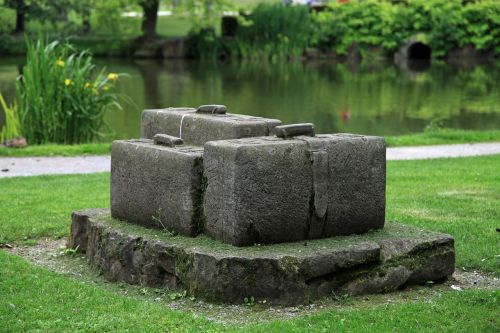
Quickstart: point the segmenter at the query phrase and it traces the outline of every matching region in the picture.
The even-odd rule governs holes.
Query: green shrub
[[[195,30],[191,31],[189,35],[189,56],[195,58],[212,61],[216,60],[223,49],[222,44],[220,40],[216,35],[215,31],[212,29],[206,28],[208,29]]]
[[[245,58],[278,58],[292,56],[301,56],[308,44],[311,31],[311,18],[308,8],[304,6],[285,6],[281,4],[268,4],[262,3],[255,8],[251,15],[244,19],[246,24],[240,26],[233,47],[237,54]]]
[[[40,39],[35,44],[27,40],[27,65],[23,68],[23,72],[16,84],[18,104],[23,134],[31,144],[58,143],[71,144],[96,141],[102,137],[108,128],[104,120],[105,111],[112,106],[120,108],[116,94],[112,92],[114,81],[118,80],[118,75],[113,73],[107,75],[103,70],[96,74],[91,55],[87,52],[71,53],[73,49],[69,44],[54,42],[47,45]]]
[[[3,33],[7,33],[11,32],[14,28],[15,24],[15,12],[11,9],[0,6],[0,34]]]
[[[353,43],[357,43],[362,47],[374,45],[383,46],[387,49],[394,49],[404,37],[394,36],[395,31],[394,27],[397,22],[396,8],[391,4],[373,0],[369,0],[361,3],[353,2],[342,4],[335,3],[331,5],[329,10],[314,15],[314,26],[316,34],[315,43],[322,49],[326,49],[333,48],[338,54],[346,54],[349,48]]]
[[[479,50],[495,50],[500,54],[500,2],[490,1],[479,1],[463,5],[461,0],[410,0],[403,2],[394,2],[371,0],[354,0],[347,3],[332,3],[327,10],[313,15],[313,30],[312,45],[323,50],[333,50],[340,54],[346,54],[349,48],[353,43],[357,43],[362,50],[374,46],[381,46],[387,53],[392,53],[412,36],[431,46],[433,57],[441,57],[454,48],[472,45]]]
[[[463,44],[468,44],[472,45],[479,50],[494,50],[496,54],[500,54],[500,2],[496,1],[492,1],[490,2],[481,2],[465,6],[463,14],[467,23],[465,27],[466,35],[466,39]]]

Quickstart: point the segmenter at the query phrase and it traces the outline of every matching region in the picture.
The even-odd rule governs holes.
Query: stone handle
[[[175,147],[176,145],[180,145],[184,144],[182,139],[177,137],[164,134],[157,134],[153,136],[153,141],[155,145],[161,145],[169,147]]]
[[[315,136],[315,131],[314,124],[310,123],[302,123],[300,124],[296,124],[277,126],[274,128],[274,132],[277,137],[285,139],[290,138],[296,136]]]
[[[198,107],[196,112],[199,113],[218,114],[226,114],[227,110],[227,107],[224,105],[203,105]]]

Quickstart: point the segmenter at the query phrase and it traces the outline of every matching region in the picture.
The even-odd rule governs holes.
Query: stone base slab
[[[90,265],[111,281],[120,281],[157,287],[182,288],[197,297],[211,301],[242,303],[245,297],[254,297],[255,301],[266,301],[272,304],[292,305],[307,302],[333,293],[354,295],[385,292],[409,285],[444,279],[454,272],[455,262],[454,241],[451,236],[422,230],[402,224],[388,222],[384,229],[365,234],[261,246],[237,247],[219,242],[202,235],[195,238],[169,235],[166,231],[147,228],[112,219],[108,209],[90,209],[73,213],[69,246],[85,253]]]

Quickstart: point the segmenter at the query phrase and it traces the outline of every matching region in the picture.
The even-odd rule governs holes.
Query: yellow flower
[[[72,80],[68,79],[64,79],[66,80],[64,82],[66,86],[68,86],[72,84]]]
[[[114,81],[118,80],[118,76],[119,78],[118,74],[114,73],[109,73],[107,77],[109,79],[107,80]]]
[[[88,88],[92,87],[92,83],[87,82],[86,84],[85,82],[84,88]]]
[[[56,66],[62,67],[66,64],[65,63],[62,59],[58,59],[55,64],[56,64]]]
[[[104,86],[103,90],[106,91],[110,90],[109,89],[109,87],[108,86]]]

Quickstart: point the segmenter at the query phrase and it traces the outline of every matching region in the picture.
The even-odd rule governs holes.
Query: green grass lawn
[[[187,36],[192,27],[192,23],[190,21],[188,17],[181,15],[174,15],[170,16],[159,16],[157,20],[157,34],[162,37],[178,37]],[[141,24],[141,18],[125,18],[123,19],[127,26],[129,30],[128,32],[133,36],[139,36],[141,32],[140,28]]]
[[[42,268],[33,266],[22,259],[0,251],[0,295],[0,313],[1,331],[10,332],[35,331],[40,332],[238,332],[425,332],[493,332],[498,329],[498,291],[478,291],[448,292],[424,302],[409,301],[404,303],[383,305],[365,308],[356,308],[348,307],[323,311],[319,313],[286,321],[278,320],[266,323],[248,325],[243,327],[218,324],[201,317],[195,317],[190,313],[170,310],[159,304],[121,295],[67,278]]]
[[[170,310],[160,304],[118,294],[98,285],[92,285],[54,273],[44,268],[36,267],[22,259],[0,251],[0,331],[140,331],[153,332],[176,331],[235,331],[258,332],[282,331],[309,332],[412,332],[416,331],[441,332],[494,332],[500,329],[498,314],[500,292],[483,290],[443,291],[432,297],[380,305],[332,308],[290,320],[279,320],[240,327],[218,324],[186,311],[182,312]],[[500,273],[498,231],[500,216],[500,155],[484,157],[414,161],[388,161],[387,176],[387,219],[449,233],[455,237],[457,254],[457,268],[483,271],[498,277]],[[18,244],[35,242],[39,237],[64,237],[68,234],[71,210],[89,207],[109,207],[109,173],[101,174],[0,179],[0,243]]]
[[[474,143],[477,142],[496,142],[500,141],[500,130],[491,130],[479,131],[465,130],[441,129],[436,131],[398,136],[385,136],[387,147],[412,146],[419,146],[441,144]],[[71,145],[55,145],[55,144],[39,146],[29,146],[24,149],[13,149],[0,146],[0,157],[15,157],[38,156],[68,156],[91,155],[110,155],[111,143],[90,143],[92,144]]]
[[[39,156],[69,156],[92,155],[109,155],[111,151],[111,143],[90,143],[92,144],[69,145],[59,145],[53,144],[28,146],[28,147],[22,149],[8,148],[4,146],[0,146],[0,157],[16,157]]]

